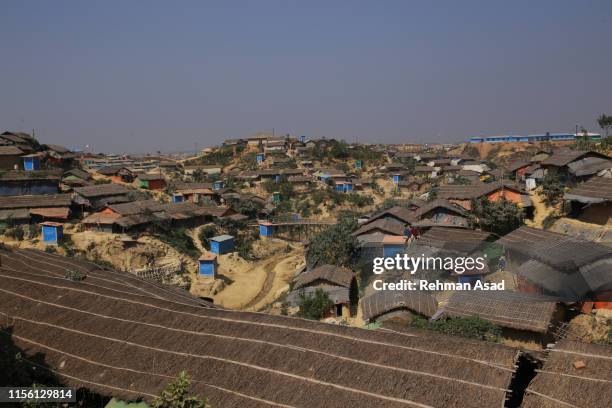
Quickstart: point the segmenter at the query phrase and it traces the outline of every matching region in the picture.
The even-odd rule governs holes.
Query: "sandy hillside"
[[[194,280],[191,291],[194,295],[203,296],[211,296],[217,304],[228,308],[240,310],[258,310],[273,302],[288,286],[295,273],[303,264],[304,250],[302,245],[275,239],[257,240],[253,247],[253,255],[262,260],[253,262],[245,260],[235,253],[218,256],[218,278],[224,282],[223,287],[216,293],[210,294],[211,282],[198,279]]]

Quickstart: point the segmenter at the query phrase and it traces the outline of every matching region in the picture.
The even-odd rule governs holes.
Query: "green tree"
[[[313,295],[307,295],[304,293],[299,294],[300,299],[299,304],[299,316],[307,319],[316,320],[321,320],[334,304],[326,292],[322,289],[318,288]]]
[[[419,316],[414,316],[411,322],[411,326],[415,328],[431,330],[450,335],[489,341],[495,342],[499,342],[501,338],[501,328],[488,321],[482,319],[476,316],[464,317],[455,317],[430,321]]]
[[[356,239],[351,235],[353,231],[357,229],[358,224],[355,218],[348,216],[341,216],[336,225],[332,225],[323,230],[312,239],[306,255],[307,263],[312,266],[328,264],[347,266],[352,262],[356,253]]]
[[[262,210],[263,206],[257,202],[250,200],[241,200],[236,207],[238,212],[251,218],[255,218],[258,212]]]
[[[471,222],[472,226],[477,227],[501,236],[506,234],[518,228],[523,225],[524,219],[523,211],[515,204],[504,199],[492,202],[484,198],[472,201],[472,217]]]
[[[154,408],[209,408],[209,406],[205,400],[201,400],[193,396],[188,396],[189,389],[191,384],[191,379],[185,371],[182,371],[174,381],[170,382],[158,397],[153,401],[152,406]]]
[[[541,194],[544,198],[545,203],[548,205],[555,205],[560,201],[564,194],[564,183],[562,179],[558,176],[553,174],[547,174],[542,180],[541,186],[542,186]]]
[[[201,169],[195,169],[192,174],[191,177],[192,178],[194,182],[201,182],[207,177]]]
[[[600,127],[600,128],[604,131],[606,139],[609,135],[609,132],[612,127],[612,116],[608,116],[608,115],[603,114],[598,117],[597,121]]]

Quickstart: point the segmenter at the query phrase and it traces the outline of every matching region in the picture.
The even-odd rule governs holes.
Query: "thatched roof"
[[[75,168],[73,169],[67,170],[63,175],[64,179],[66,177],[72,176],[85,180],[90,180],[93,176],[88,172],[81,169]]]
[[[610,258],[612,254],[612,249],[603,245],[562,234],[524,226],[500,238],[497,243],[503,245],[511,251],[521,254],[526,257],[534,259],[547,264],[557,269],[571,271],[579,267],[590,264],[602,259]]]
[[[0,196],[0,209],[38,208],[45,207],[67,207],[71,205],[72,200],[70,194],[55,194],[53,195],[30,195],[8,196]]]
[[[106,196],[123,195],[129,193],[130,191],[128,188],[120,184],[110,183],[108,184],[102,184],[84,187],[76,188],[75,187],[74,191],[81,196],[87,198],[94,198]]]
[[[128,215],[139,214],[146,210],[151,208],[160,204],[157,200],[151,199],[146,200],[141,200],[124,203],[112,204],[108,206],[112,211],[118,214],[123,215]]]
[[[418,209],[414,212],[414,216],[418,219],[422,218],[426,214],[432,210],[440,208],[444,209],[461,216],[467,216],[468,212],[462,207],[452,203],[447,200],[443,199],[436,199],[430,202],[429,202]]]
[[[597,157],[587,157],[568,164],[568,168],[571,173],[578,177],[586,176],[595,174],[602,170],[612,168],[612,159]]]
[[[350,293],[349,288],[333,285],[325,284],[321,284],[316,286],[310,286],[302,287],[291,292],[287,296],[286,300],[289,305],[294,306],[299,306],[302,294],[307,297],[314,296],[317,290],[321,290],[326,293],[334,305],[342,304],[346,304],[350,302]]]
[[[148,173],[144,174],[139,174],[137,177],[139,180],[146,181],[165,180],[164,176],[158,173]]]
[[[489,232],[455,228],[439,227],[432,227],[421,236],[415,243],[419,246],[426,246],[465,253],[470,253],[482,247],[491,236]]]
[[[513,183],[503,182],[499,182],[495,182],[478,184],[462,185],[444,185],[436,188],[438,198],[449,199],[468,200],[477,199],[494,192],[502,188],[512,190],[520,194],[526,194],[524,190],[523,190]]]
[[[212,183],[206,182],[171,182],[171,187],[172,187],[178,192],[185,190],[209,189],[212,189]]]
[[[612,178],[598,177],[594,177],[583,183],[579,184],[564,195],[564,199],[578,201],[584,203],[612,202]]]
[[[539,295],[508,291],[494,291],[465,290],[454,292],[444,309],[446,315],[462,317],[476,316],[502,327],[524,330],[540,333],[548,332],[556,305],[555,301]]]
[[[131,172],[128,168],[121,165],[109,165],[111,166],[106,166],[99,169],[96,172],[103,175],[107,176],[111,176],[116,175],[120,172],[124,172],[131,173]]]
[[[193,378],[191,393],[207,397],[212,407],[326,406],[331,407],[498,407],[503,405],[514,368],[516,349],[501,345],[421,332],[399,333],[358,329],[281,316],[216,309],[184,292],[179,293],[142,280],[132,275],[105,270],[74,260],[40,252],[15,250],[1,252],[0,333],[9,337],[23,352],[22,361],[29,363],[33,354],[42,352],[47,367],[69,387],[85,386],[96,392],[131,400],[141,397],[150,402],[183,369]],[[67,280],[64,275],[76,269],[87,275],[83,281]]]
[[[518,160],[511,162],[504,166],[506,170],[510,172],[514,172],[522,168],[528,167],[531,163],[529,160]]]
[[[612,381],[609,376],[612,371],[612,347],[605,345],[598,345],[565,340],[561,340],[550,350],[548,358],[528,387],[522,404],[522,408],[561,408],[566,407],[599,408],[610,406],[612,402]],[[577,369],[573,363],[582,362],[586,366]]]
[[[28,181],[46,181],[59,182],[61,172],[54,169],[48,170],[34,171],[12,170],[7,172],[0,175],[0,180],[3,181],[27,182]]]
[[[323,265],[310,271],[305,272],[298,276],[295,283],[294,288],[297,289],[311,284],[317,282],[321,282],[321,281],[349,288],[354,277],[354,273],[350,270],[346,268],[333,265]]]
[[[609,158],[605,155],[594,151],[572,150],[568,149],[563,149],[554,152],[551,156],[541,162],[541,165],[545,166],[549,166],[562,167],[567,165],[572,162],[580,159],[586,157],[592,157]]]
[[[384,219],[378,219],[362,226],[351,234],[356,237],[361,235],[378,232],[381,232],[392,235],[404,236],[404,227],[401,222]]]
[[[11,145],[6,145],[8,146],[0,146],[0,155],[3,156],[9,156],[7,155],[18,156],[25,154],[22,150],[15,146]]]
[[[363,298],[361,302],[361,306],[364,320],[368,321],[373,320],[382,315],[400,309],[406,310],[428,317],[433,316],[437,310],[438,306],[436,299],[428,293],[421,291],[397,291],[385,290],[383,291],[377,291]]]
[[[396,219],[404,224],[414,222],[415,218],[414,211],[402,206],[395,206],[388,209],[382,211],[372,216],[366,223],[366,225],[376,220],[382,219],[390,217]]]

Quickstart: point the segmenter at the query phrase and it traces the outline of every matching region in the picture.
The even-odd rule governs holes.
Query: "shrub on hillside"
[[[217,229],[215,225],[204,225],[200,230],[200,232],[198,238],[202,246],[207,249],[210,249],[210,246],[209,239],[214,236],[217,235]]]
[[[347,266],[352,262],[356,253],[356,239],[350,234],[359,227],[354,217],[346,216],[341,216],[336,225],[331,225],[312,238],[306,256],[307,263],[312,266],[328,264]]]
[[[155,398],[152,404],[152,408],[210,408],[206,401],[193,396],[188,396],[189,389],[191,384],[191,379],[185,371],[182,371],[175,380],[169,383],[159,396]]]
[[[555,205],[560,201],[564,194],[564,182],[559,176],[548,174],[542,180],[542,189],[540,194],[544,197],[544,200],[547,205]]]
[[[501,236],[506,234],[520,227],[524,221],[524,217],[522,209],[512,202],[505,200],[501,200],[493,202],[486,199],[472,201],[472,215],[471,222],[472,226],[477,227]]]
[[[314,294],[308,295],[304,293],[300,293],[299,310],[298,315],[304,318],[314,320],[320,320],[330,309],[333,305],[333,301],[331,300],[326,292],[319,288],[317,288]]]
[[[199,252],[195,246],[191,237],[186,234],[185,228],[179,228],[177,229],[173,229],[167,230],[157,234],[158,238],[162,241],[171,246],[179,252],[187,255],[193,258],[197,258],[199,256]]]
[[[25,233],[23,229],[19,226],[14,226],[16,227],[10,227],[5,230],[4,235],[8,237],[18,241],[22,241],[24,239]]]
[[[499,342],[501,337],[501,328],[488,321],[482,319],[476,316],[466,317],[455,317],[431,321],[416,315],[411,322],[411,326],[415,328],[431,330],[445,334],[464,337],[474,339],[491,341],[495,342]]]

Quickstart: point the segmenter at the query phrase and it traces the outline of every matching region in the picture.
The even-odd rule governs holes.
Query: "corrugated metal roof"
[[[211,241],[220,242],[221,242],[234,239],[234,237],[230,235],[224,234],[225,235],[221,235],[210,238]]]

